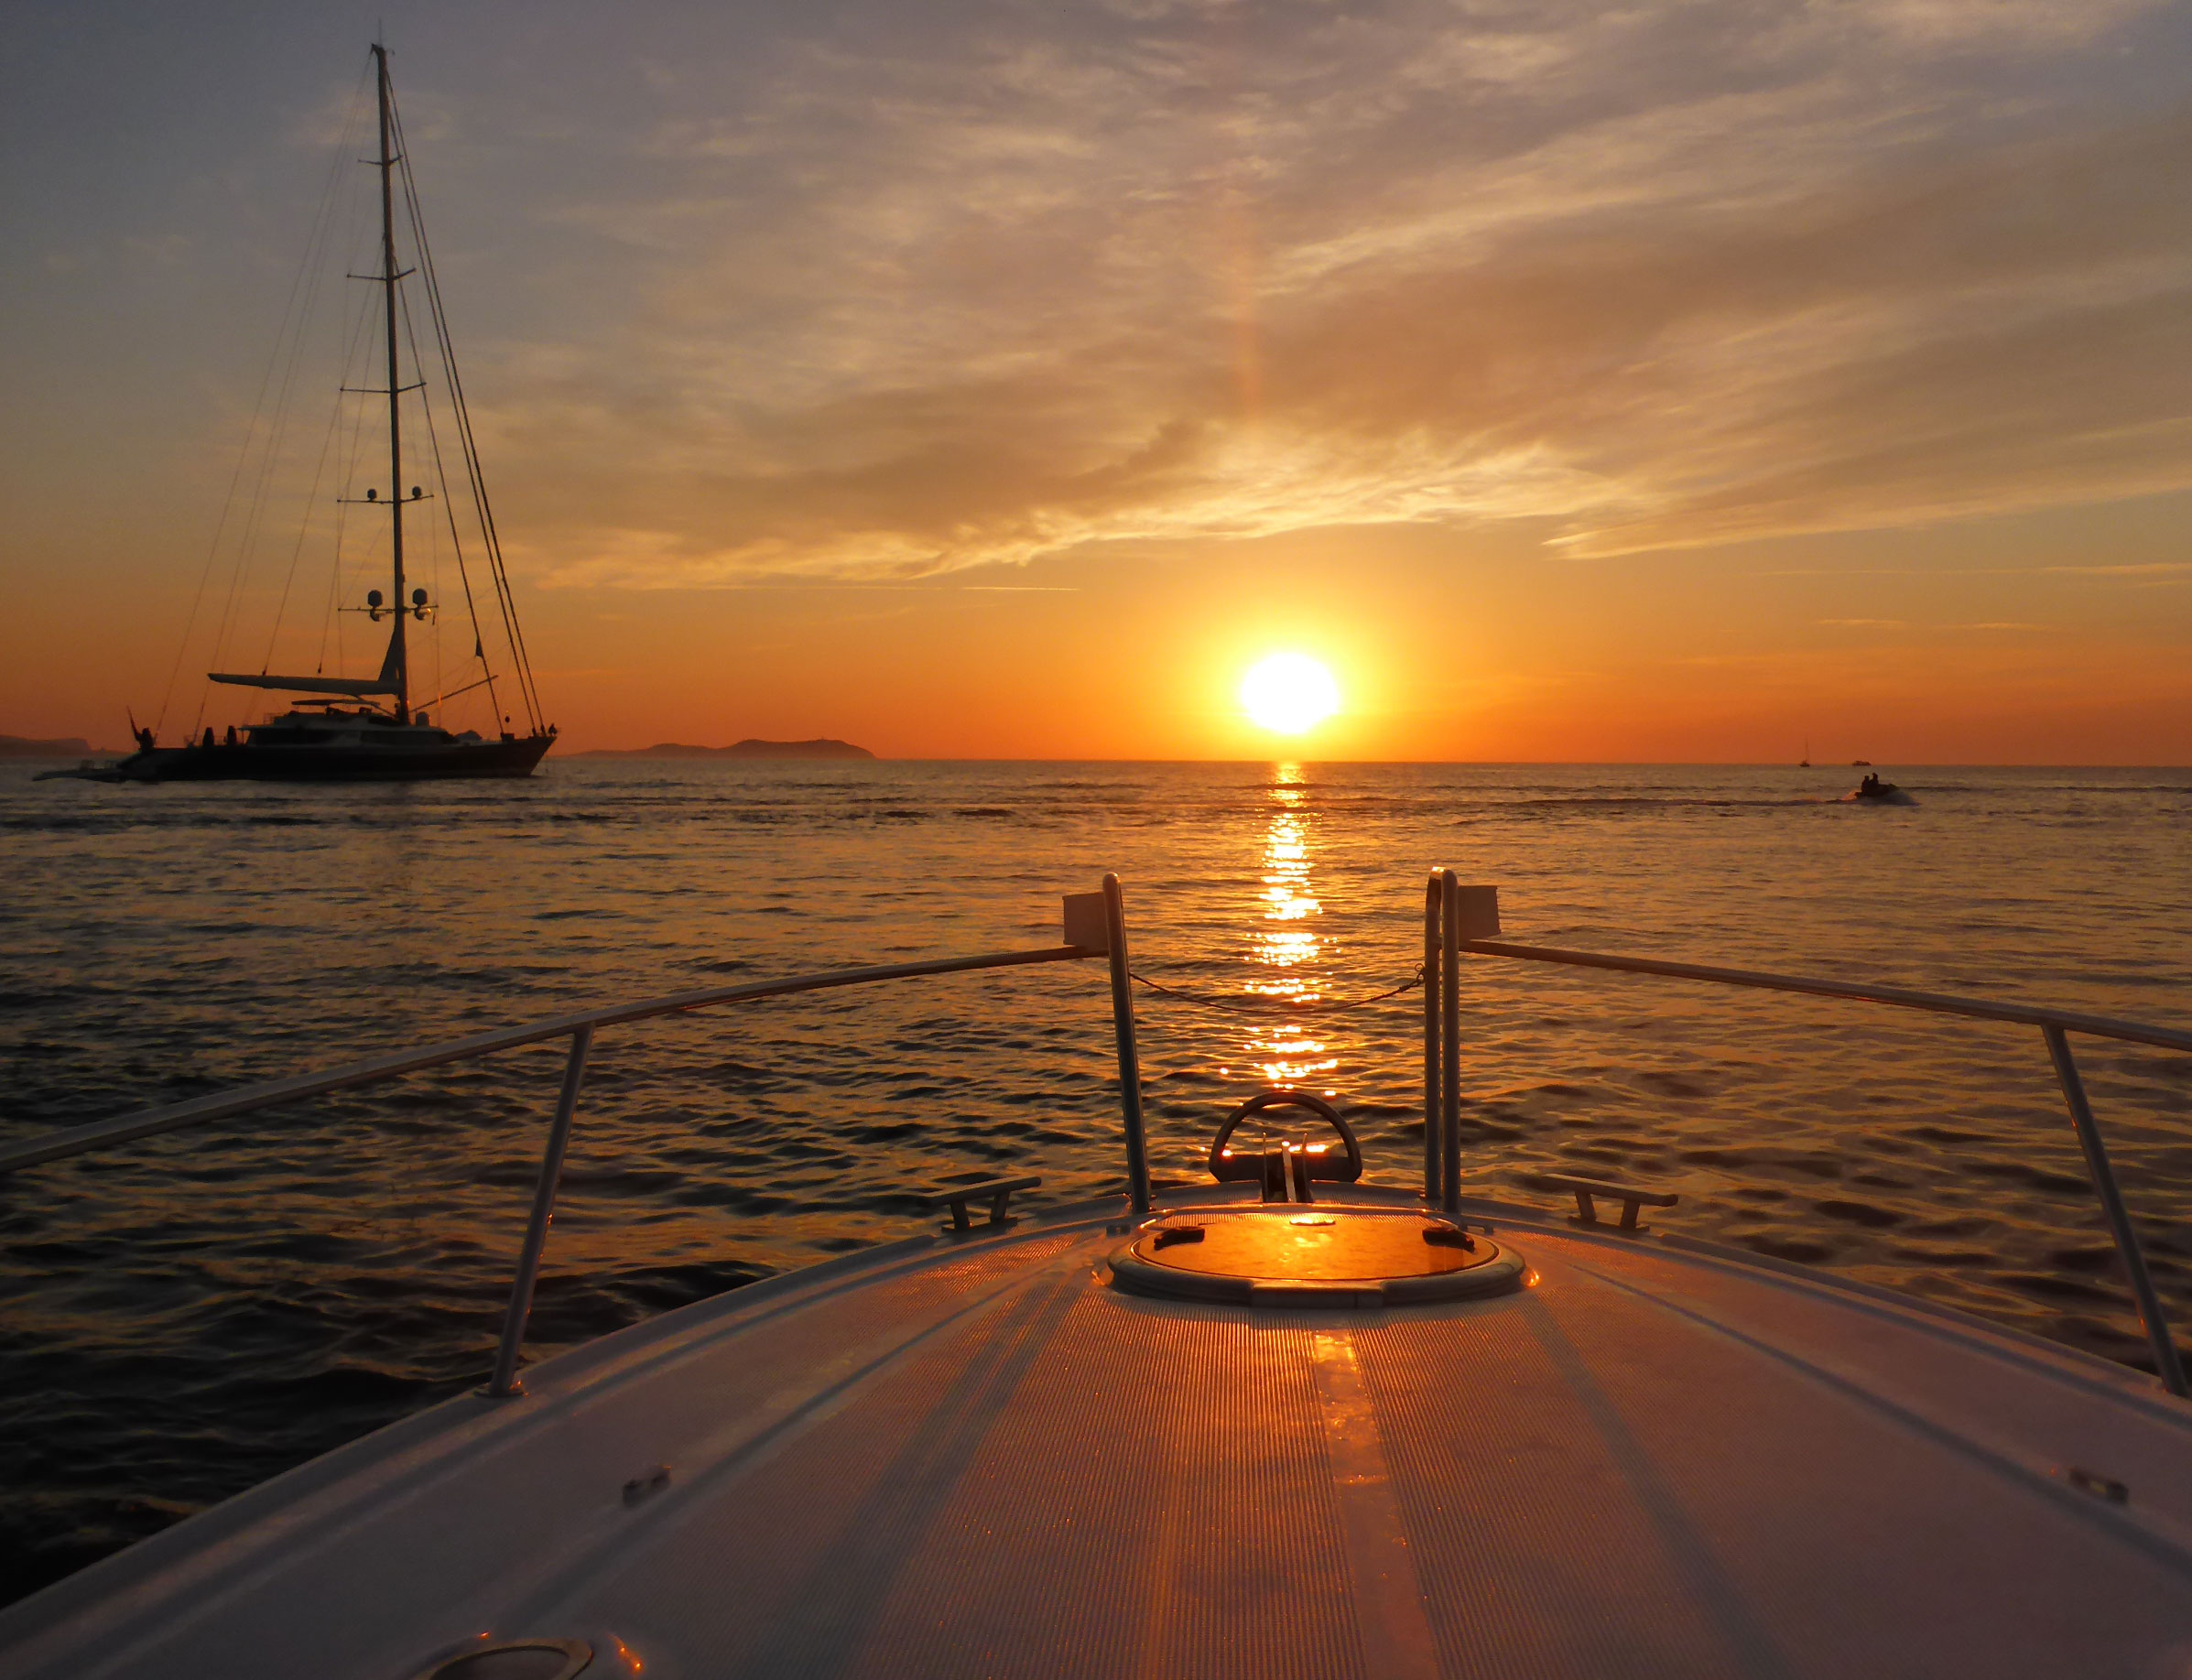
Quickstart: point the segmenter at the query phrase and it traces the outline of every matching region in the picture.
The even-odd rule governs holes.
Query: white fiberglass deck
[[[2192,1408],[2118,1367],[1796,1269],[1481,1209],[1535,1272],[1531,1287],[1493,1299],[1379,1308],[1269,1308],[1147,1299],[1111,1286],[1105,1208],[960,1243],[930,1239],[732,1293],[529,1369],[522,1400],[460,1399],[304,1468],[0,1614],[0,1671],[17,1676],[259,1676],[407,1680],[484,1635],[586,1641],[593,1676],[1484,1675],[2146,1677],[2192,1673]]]

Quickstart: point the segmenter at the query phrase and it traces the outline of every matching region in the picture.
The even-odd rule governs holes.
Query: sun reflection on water
[[[1306,778],[1299,765],[1277,766],[1270,791],[1273,807],[1261,859],[1261,923],[1251,931],[1249,959],[1253,970],[1243,990],[1253,996],[1303,1003],[1323,997],[1323,940],[1317,927],[1323,909],[1314,893]],[[1275,1014],[1256,1018],[1243,1046],[1248,1058],[1272,1086],[1298,1086],[1337,1068],[1337,1058],[1328,1055],[1329,1046],[1307,1022]]]

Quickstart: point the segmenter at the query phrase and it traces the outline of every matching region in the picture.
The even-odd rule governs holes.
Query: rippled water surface
[[[9,1138],[601,1001],[834,966],[1057,942],[1058,894],[1123,875],[1137,969],[1208,999],[1349,1000],[1405,981],[1418,961],[1423,871],[1440,862],[1499,886],[1511,938],[1883,981],[2192,1024],[2192,774],[2148,771],[1891,771],[1921,802],[1894,809],[1833,803],[1857,772],[1686,768],[555,763],[525,784],[367,788],[103,787],[0,770],[0,1038]],[[0,1179],[0,1582],[19,1592],[483,1376],[562,1057],[542,1046]],[[2037,1033],[1649,981],[1474,961],[1463,997],[1469,1176],[1481,1190],[1552,1206],[1545,1172],[1622,1175],[1681,1192],[1656,1225],[1849,1272],[2135,1363],[2143,1349]],[[537,1347],[562,1346],[782,1267],[924,1229],[919,1187],[1006,1168],[1040,1172],[1051,1201],[1121,1182],[1104,973],[1091,963],[789,999],[606,1031],[596,1043],[535,1320]],[[1220,1008],[1145,992],[1138,1002],[1158,1175],[1187,1179],[1227,1107],[1272,1081],[1333,1092],[1362,1133],[1374,1179],[1408,1182],[1421,1162],[1419,1005],[1414,993],[1353,1011]],[[2165,1291],[2192,1308],[2192,1058],[2089,1044],[2081,1061]]]

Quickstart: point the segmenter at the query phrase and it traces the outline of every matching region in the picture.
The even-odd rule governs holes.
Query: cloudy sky
[[[894,754],[1191,756],[1268,752],[1232,699],[1242,666],[1282,646],[1329,663],[1349,705],[1305,750],[1331,757],[1720,759],[2186,762],[2192,753],[2192,9],[2136,0],[1700,0],[1681,4],[1092,4],[64,5],[16,5],[0,81],[7,242],[0,255],[8,615],[0,731],[118,738],[124,706],[190,722],[221,623],[260,659],[288,560],[277,517],[235,599],[197,593],[325,182],[355,155],[365,46],[382,19],[542,689],[574,746],[835,733]],[[284,634],[320,635],[331,572],[313,538],[294,587]],[[301,374],[316,438],[334,368]]]

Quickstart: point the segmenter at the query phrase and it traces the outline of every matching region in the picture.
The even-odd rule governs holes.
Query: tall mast
[[[376,43],[371,48],[377,62],[379,135],[382,189],[385,342],[388,405],[394,623],[388,661],[394,668],[397,721],[408,722],[403,509],[396,293],[397,278],[393,212],[392,94],[385,47]]]

